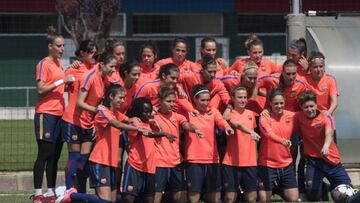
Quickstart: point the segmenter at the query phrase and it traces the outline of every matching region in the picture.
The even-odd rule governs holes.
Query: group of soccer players
[[[64,38],[50,28],[47,41],[49,53],[36,67],[36,84],[38,95],[35,117],[35,131],[38,148],[38,154],[34,167],[34,203],[52,202],[56,200],[55,187],[58,161],[64,141],[68,145],[68,159],[65,170],[66,192],[61,202],[157,202],[236,202],[240,199],[251,202],[260,201],[270,201],[275,189],[285,201],[309,200],[316,201],[323,199],[324,176],[328,179],[332,189],[341,184],[351,185],[351,181],[342,165],[336,144],[334,114],[339,94],[334,77],[325,73],[325,56],[319,52],[313,52],[307,57],[305,40],[301,39],[290,42],[288,49],[288,59],[280,66],[263,58],[264,48],[262,41],[255,35],[250,35],[245,44],[249,57],[236,60],[231,67],[227,67],[225,60],[216,57],[216,40],[206,36],[201,43],[201,60],[194,62],[187,59],[188,45],[185,38],[176,38],[171,45],[171,57],[158,60],[158,48],[150,40],[140,48],[139,61],[133,60],[125,61],[126,48],[123,42],[115,39],[108,39],[103,50],[99,50],[96,44],[89,39],[81,42],[76,54],[81,62],[76,62],[64,71],[60,59],[64,51]],[[41,190],[44,169],[46,173],[48,191],[44,195]],[[86,185],[88,177],[95,194],[86,194]],[[68,94],[68,102],[65,108],[64,94]],[[296,164],[297,155],[300,161]]]

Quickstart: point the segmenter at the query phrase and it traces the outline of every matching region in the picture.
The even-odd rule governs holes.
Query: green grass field
[[[0,171],[13,171],[28,170],[32,170],[34,161],[35,161],[37,152],[37,146],[34,133],[34,127],[33,120],[0,120]],[[65,144],[59,164],[59,169],[65,168],[64,166],[67,154],[66,152],[67,150]]]

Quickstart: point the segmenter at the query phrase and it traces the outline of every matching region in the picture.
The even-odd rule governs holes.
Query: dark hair
[[[253,46],[259,45],[263,46],[263,42],[254,34],[251,34],[247,39],[244,44],[245,44],[245,48],[248,50],[251,50],[249,49]]]
[[[111,62],[112,60],[116,60],[116,57],[112,54],[102,53],[98,58],[98,62],[104,62],[102,63],[107,64]]]
[[[109,87],[106,88],[106,89],[102,103],[105,106],[109,108],[111,105],[110,96],[115,97],[118,93],[123,92],[124,92],[124,90],[122,86],[118,84],[113,84],[111,83]]]
[[[311,64],[315,58],[319,58],[325,60],[325,57],[323,53],[321,52],[316,51],[312,51],[310,54],[310,56],[308,60],[309,64]]]
[[[94,46],[97,50],[97,46],[96,43],[89,39],[87,40],[85,40],[80,43],[79,48],[75,51],[75,55],[78,57],[80,57],[80,53],[81,51],[89,53],[93,50]]]
[[[155,60],[157,58],[159,51],[157,46],[155,42],[151,40],[150,40],[148,41],[147,41],[143,44],[142,44],[139,55],[140,55],[140,59],[141,61],[142,54],[144,49],[147,48],[151,50],[155,56]]]
[[[171,44],[171,49],[175,48],[178,43],[183,43],[187,46],[186,47],[187,52],[189,48],[188,46],[188,42],[186,38],[180,37],[178,37],[174,39]]]
[[[282,89],[278,88],[273,88],[270,93],[268,97],[269,101],[272,102],[273,98],[276,96],[281,96],[285,99],[284,93]]]
[[[234,87],[231,92],[231,96],[233,96],[234,97],[236,92],[239,91],[243,90],[244,91],[247,93],[247,90],[244,86],[238,85]]]
[[[289,66],[293,66],[297,67],[297,63],[292,59],[287,59],[283,64],[282,68],[282,72],[280,76],[279,83],[279,87],[281,88],[285,87],[283,75],[282,75],[285,69],[285,67]]]
[[[313,102],[317,103],[317,99],[316,95],[313,91],[307,90],[308,91],[303,91],[299,94],[298,99],[300,105],[303,105],[305,102],[310,101],[315,101]]]
[[[160,89],[160,90],[157,95],[159,99],[159,100],[163,100],[170,95],[176,95],[176,94],[175,90],[167,86],[162,86]]]
[[[211,55],[207,54],[205,54],[202,58],[202,64],[201,64],[203,69],[207,69],[209,65],[215,65],[216,67],[216,59],[214,59]]]
[[[206,37],[202,39],[201,42],[201,48],[203,48],[204,49],[207,42],[214,42],[217,46],[217,41],[212,37]]]
[[[128,73],[130,73],[134,67],[140,67],[140,63],[139,65],[138,61],[134,60],[130,60],[132,61],[129,61],[125,63],[121,66],[120,73],[120,75],[123,79],[125,76],[125,70]]]
[[[159,74],[159,78],[161,79],[163,74],[166,75],[172,74],[171,73],[172,71],[179,72],[180,72],[178,67],[174,64],[173,63],[170,63],[163,65],[160,67]]]
[[[108,54],[112,54],[115,48],[119,46],[123,46],[125,49],[125,45],[123,41],[117,39],[111,38],[110,38],[106,40],[103,52],[107,53]]]
[[[192,97],[198,98],[199,94],[197,94],[201,91],[205,91],[207,90],[209,94],[210,94],[210,93],[209,89],[205,86],[201,84],[197,84],[193,86]]]
[[[304,55],[306,58],[307,56],[307,44],[305,39],[303,38],[301,38],[297,40],[292,40],[289,44],[289,48],[296,50],[297,50],[297,53]]]
[[[144,111],[144,105],[147,104],[151,107],[151,111],[153,108],[152,104],[150,100],[144,97],[140,97],[135,99],[134,99],[131,106],[130,111],[129,109],[128,116],[131,117],[137,117],[141,119],[142,118],[142,114]]]
[[[47,43],[50,44],[54,43],[54,41],[58,38],[63,38],[63,36],[57,33],[56,29],[52,26],[48,26],[47,31]]]

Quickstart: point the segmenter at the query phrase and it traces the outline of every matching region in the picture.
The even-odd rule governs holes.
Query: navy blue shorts
[[[278,184],[279,187],[283,189],[287,189],[296,188],[298,187],[294,170],[293,165],[294,164],[290,164],[290,165],[284,168],[274,168],[263,166],[258,166],[258,172],[260,180],[259,185],[259,189],[262,190],[268,191],[272,191],[273,188],[275,183]]]
[[[296,134],[292,134],[292,135],[290,139],[292,146],[296,146],[300,145],[301,141],[302,141],[300,137]]]
[[[239,167],[226,165],[222,165],[222,176],[223,188],[225,192],[237,192],[241,186],[241,190],[246,192],[257,191],[257,179],[258,175],[257,172],[257,168],[256,166],[248,167]]]
[[[336,165],[333,165],[328,163],[323,160],[318,158],[308,157],[306,162],[305,171],[305,181],[306,185],[305,186],[307,190],[320,190],[323,178],[325,177],[329,180],[332,189],[341,184],[351,185],[351,181],[342,164],[340,163]]]
[[[115,176],[115,170],[117,170],[113,167],[101,164],[96,163],[89,161],[89,171],[90,183],[90,187],[93,188],[105,186],[108,186],[112,188],[110,189],[116,189]]]
[[[162,167],[158,167],[156,168],[155,179],[155,191],[158,192],[163,192],[168,191],[172,192],[185,191],[185,179],[183,164],[179,164],[178,166],[172,168]]]
[[[43,113],[36,113],[34,117],[34,122],[36,139],[53,143],[61,142],[61,135],[60,137],[61,131],[60,124],[61,116],[57,116],[49,114]]]
[[[213,192],[220,192],[222,188],[221,187],[221,176],[220,165],[218,164],[204,164],[190,163],[186,163],[186,180],[187,188],[189,192],[206,192],[204,193]]]
[[[128,194],[135,196],[139,196],[142,195],[146,196],[150,196],[154,195],[155,191],[155,174],[152,174],[138,171],[135,169],[127,162],[125,166],[124,180],[123,183],[123,193]]]
[[[84,129],[80,127],[67,122],[63,120],[61,120],[61,129],[62,139],[64,142],[76,144],[80,144],[84,142],[91,142],[93,139],[93,134],[94,130],[92,129]]]

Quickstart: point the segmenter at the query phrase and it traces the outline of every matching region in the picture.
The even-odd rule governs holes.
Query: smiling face
[[[217,68],[216,64],[210,64],[200,72],[202,73],[201,74],[203,78],[205,83],[207,83],[211,81],[215,78],[217,72]]]
[[[314,80],[318,81],[324,76],[325,70],[325,63],[324,59],[320,58],[314,58],[311,62],[309,67],[311,75]]]
[[[270,102],[271,111],[276,115],[280,115],[284,111],[285,103],[284,97],[280,95],[275,95],[277,96],[274,96]]]
[[[255,86],[257,82],[258,73],[257,69],[253,68],[252,69],[246,70],[243,74],[241,82],[243,86],[248,87],[246,88],[251,88],[255,87]]]
[[[194,98],[195,107],[198,111],[202,112],[206,112],[207,109],[210,101],[210,93],[206,92],[202,93],[201,93]]]
[[[126,70],[124,73],[125,77],[125,80],[132,84],[136,82],[139,78],[141,73],[141,69],[140,66],[134,66],[131,70],[129,74]]]
[[[111,107],[113,107],[115,109],[120,109],[125,100],[125,93],[124,91],[120,91],[114,96],[110,95]]]
[[[286,86],[290,86],[294,84],[297,74],[297,67],[294,65],[290,64],[285,66],[283,71],[282,74],[284,81],[284,82]]]
[[[103,76],[108,75],[106,76],[111,76],[113,72],[114,72],[117,65],[117,60],[115,59],[110,60],[107,64],[105,64],[102,62],[100,62],[100,65],[102,70],[102,74]]]
[[[160,108],[162,112],[166,114],[171,112],[173,109],[175,105],[176,99],[176,98],[175,94],[171,94],[169,95],[160,101]]]
[[[301,54],[298,50],[293,48],[289,48],[288,51],[287,58],[290,59],[294,60],[297,64],[300,59],[302,55]]]
[[[150,120],[152,113],[153,108],[152,107],[150,104],[146,103],[144,103],[143,107],[143,111],[141,112],[140,119],[144,122],[148,122]]]
[[[170,71],[170,75],[169,73],[168,75],[162,74],[161,79],[162,83],[166,86],[168,86],[173,89],[173,87],[174,89],[178,80],[179,74],[179,72],[175,71]]]
[[[54,60],[59,60],[62,56],[64,52],[64,38],[60,37],[57,37],[53,42],[48,44],[49,53]]]
[[[246,90],[237,90],[232,97],[232,101],[234,105],[234,108],[237,110],[241,110],[245,108],[247,103],[247,94]]]
[[[80,56],[81,54],[84,63],[90,65],[92,65],[96,63],[96,61],[94,57],[95,54],[97,50],[96,47],[92,47],[94,48],[92,50],[88,52],[84,51],[80,51]]]
[[[212,41],[208,41],[207,43],[206,41],[204,48],[200,48],[202,49],[200,51],[202,55],[208,54],[209,55],[213,58],[217,57],[216,56],[216,43]]]
[[[248,51],[248,55],[250,56],[250,60],[254,61],[257,64],[259,64],[261,61],[263,57],[264,51],[263,46],[261,45],[253,45],[253,47],[252,45]]]
[[[187,53],[187,45],[185,43],[179,42],[178,42],[174,48],[172,50],[172,56],[175,63],[183,63],[181,62],[185,61]]]

